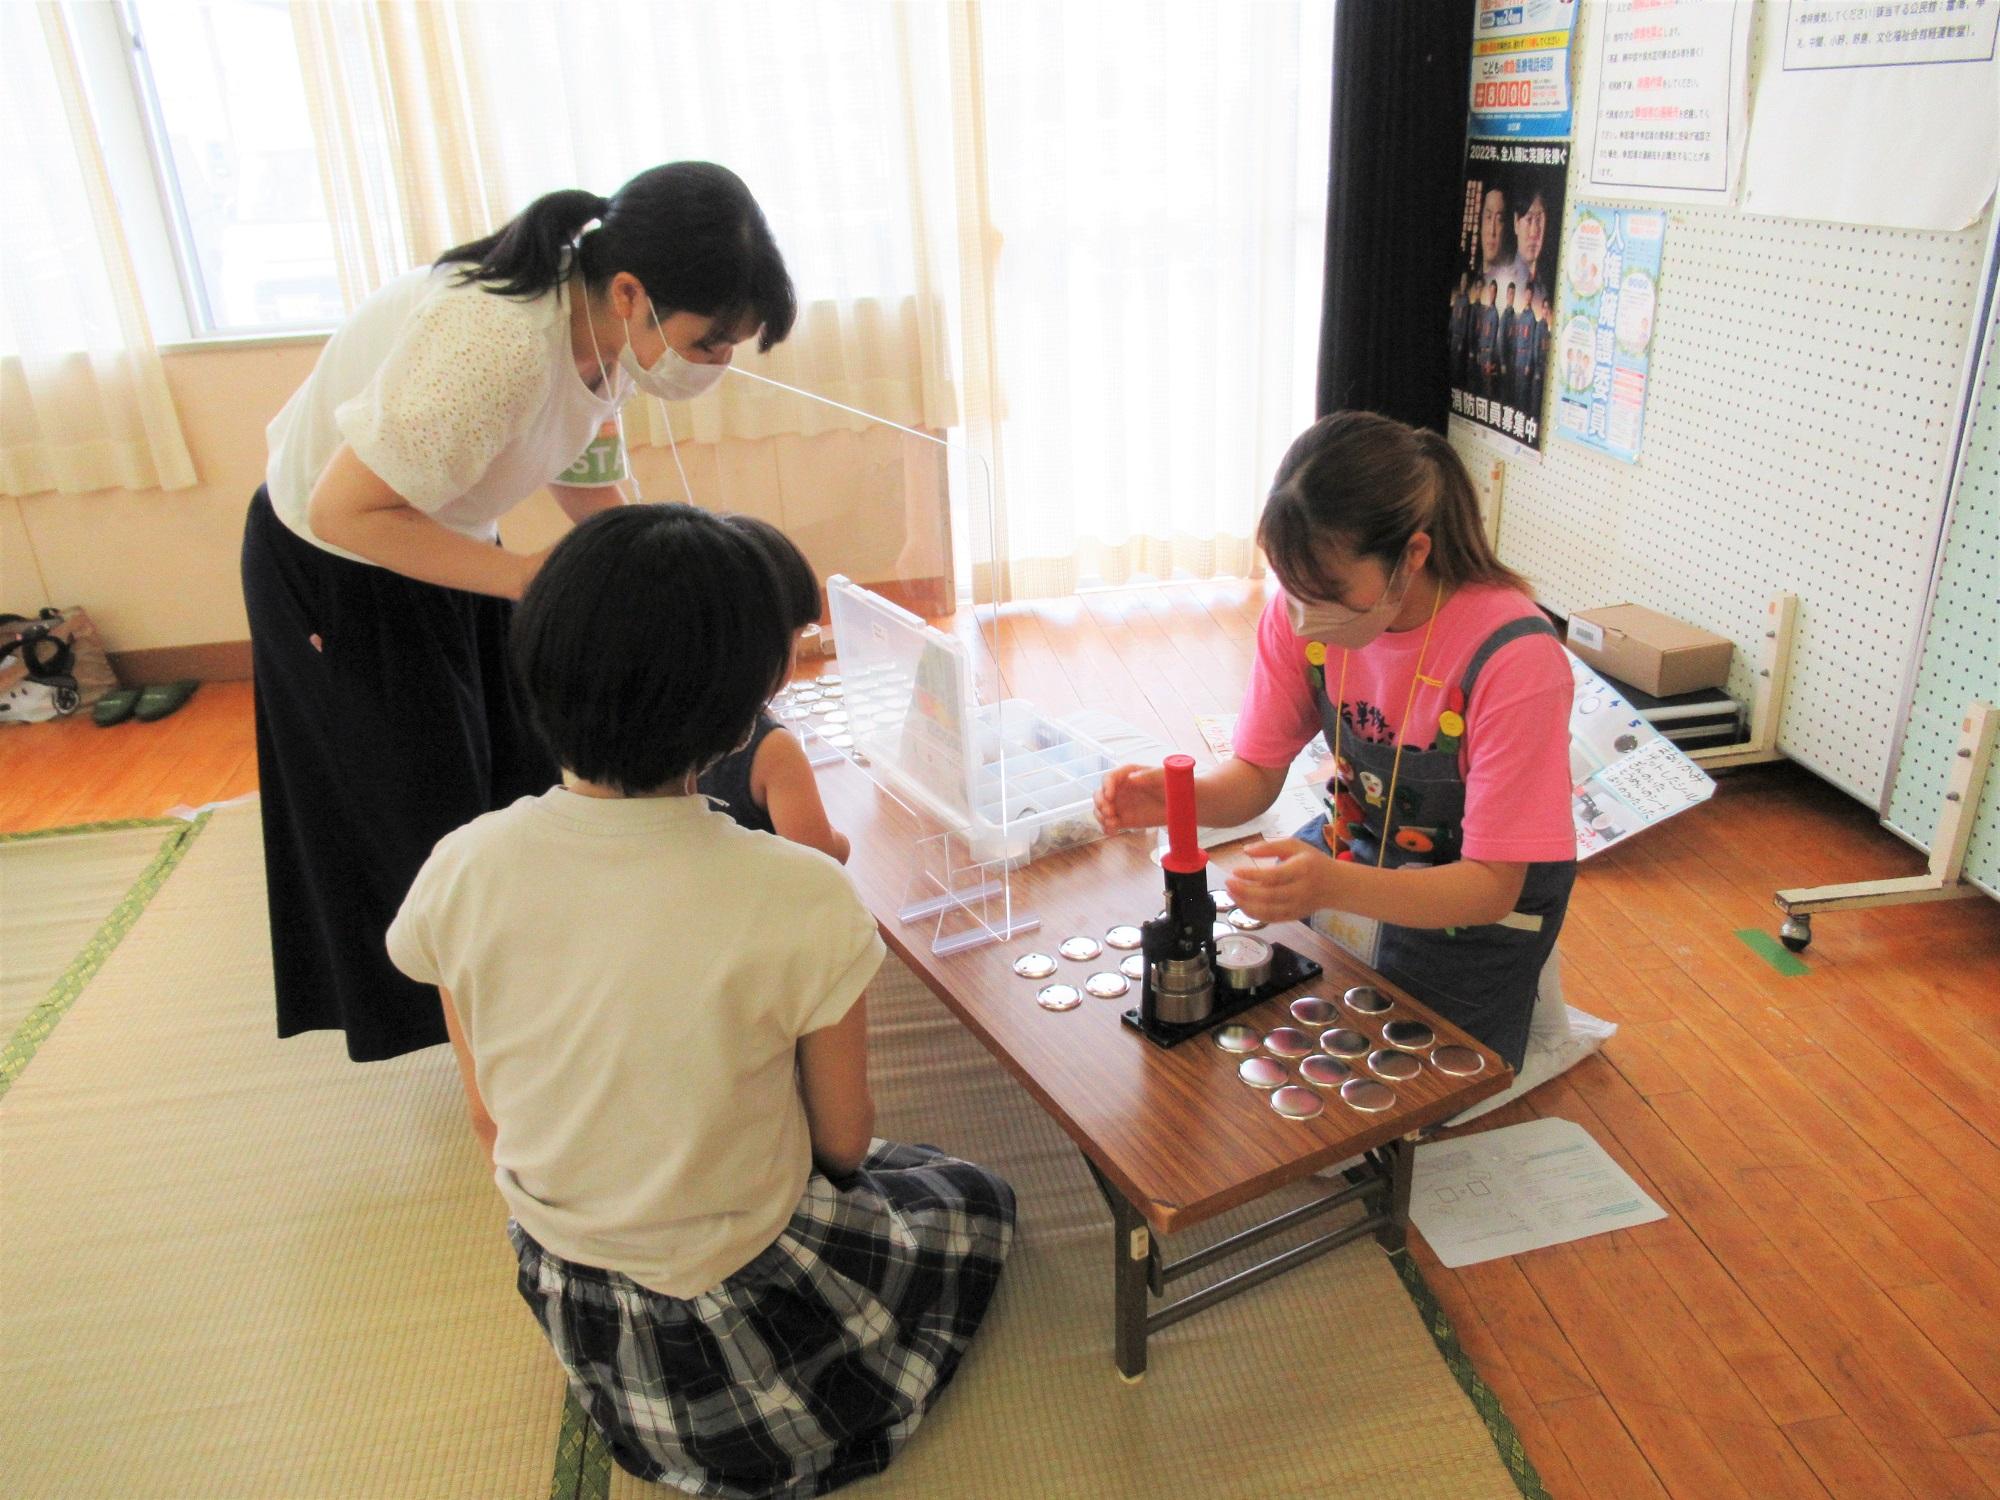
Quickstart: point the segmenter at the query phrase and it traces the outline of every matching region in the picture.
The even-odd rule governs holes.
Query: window
[[[126,0],[120,7],[130,84],[147,139],[185,305],[187,330],[193,337],[266,335],[329,328],[345,314],[289,9],[279,0]]]

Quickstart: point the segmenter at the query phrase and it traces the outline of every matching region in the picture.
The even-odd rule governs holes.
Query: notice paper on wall
[[[1599,29],[1595,73],[1589,92],[1591,144],[1586,158],[1588,187],[1608,195],[1649,201],[1725,205],[1735,199],[1748,129],[1748,55],[1753,6],[1746,0],[1649,0],[1644,5],[1625,0],[1598,8],[1593,19]]]
[[[1571,132],[1570,43],[1575,7],[1570,0],[1478,0],[1474,29],[1469,134],[1476,137],[1567,139]]]
[[[1979,0],[1878,0],[1874,4],[1795,2],[1763,7],[1765,32],[1745,174],[1743,209],[1752,213],[1921,230],[1954,231],[1973,223],[1992,193],[2000,163],[2000,69],[1994,65],[2000,34],[2000,4]]]
[[[1578,1123],[1559,1119],[1541,1119],[1449,1141],[1428,1143],[1416,1149],[1410,1216],[1444,1266],[1456,1268],[1664,1219],[1666,1214]]]
[[[1667,214],[1662,210],[1581,205],[1569,231],[1562,280],[1562,311],[1557,334],[1559,374],[1555,418],[1557,433],[1563,438],[1627,462],[1636,462],[1641,444]]]

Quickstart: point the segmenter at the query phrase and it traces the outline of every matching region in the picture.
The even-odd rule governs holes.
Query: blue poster
[[[1627,462],[1636,461],[1640,448],[1666,216],[1661,210],[1580,205],[1564,251],[1555,426],[1560,436]]]
[[[1576,7],[1574,0],[1478,0],[1473,43],[1469,135],[1474,138],[1568,140],[1572,132],[1572,104],[1570,82],[1570,46]]]

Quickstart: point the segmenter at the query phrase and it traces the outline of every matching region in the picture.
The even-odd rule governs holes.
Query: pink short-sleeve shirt
[[[1568,724],[1574,688],[1566,655],[1553,636],[1531,635],[1502,646],[1482,667],[1469,703],[1460,703],[1457,691],[1472,657],[1496,628],[1539,612],[1532,601],[1515,589],[1470,585],[1454,592],[1438,612],[1425,648],[1425,627],[1385,634],[1357,652],[1326,648],[1325,677],[1328,696],[1342,696],[1343,735],[1393,742],[1409,705],[1408,749],[1430,749],[1436,742],[1438,717],[1448,708],[1460,711],[1466,722],[1459,763],[1467,787],[1462,857],[1511,864],[1574,859]],[[1259,622],[1253,668],[1233,737],[1237,757],[1265,767],[1285,767],[1322,727],[1307,677],[1306,643],[1289,626],[1283,593],[1274,590]],[[1424,651],[1423,678],[1411,695],[1420,650]]]

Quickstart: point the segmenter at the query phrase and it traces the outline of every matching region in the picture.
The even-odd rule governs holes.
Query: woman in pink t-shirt
[[[1282,590],[1265,606],[1231,760],[1196,778],[1199,821],[1225,827],[1255,818],[1275,801],[1293,757],[1321,730],[1335,755],[1326,815],[1292,838],[1245,846],[1256,862],[1231,874],[1228,890],[1248,914],[1270,921],[1295,920],[1329,908],[1379,923],[1373,967],[1520,1067],[1541,970],[1557,938],[1576,871],[1567,742],[1572,675],[1553,628],[1486,542],[1469,476],[1443,437],[1372,414],[1346,411],[1315,422],[1285,454],[1259,525],[1259,539]],[[1163,822],[1162,771],[1127,765],[1110,773],[1097,795],[1097,815],[1108,833]]]

